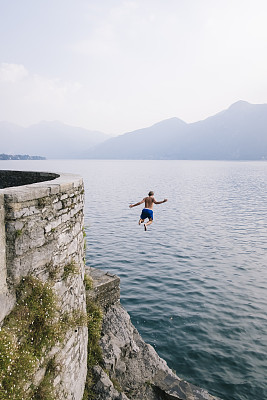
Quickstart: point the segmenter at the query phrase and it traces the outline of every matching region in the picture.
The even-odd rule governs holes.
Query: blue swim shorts
[[[144,220],[144,219],[148,218],[153,220],[153,210],[146,208],[145,207],[142,211],[141,216],[140,214],[140,219]]]

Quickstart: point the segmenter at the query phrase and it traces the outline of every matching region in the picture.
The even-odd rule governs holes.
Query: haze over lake
[[[202,121],[189,124],[176,117],[161,121],[151,126],[111,138],[103,133],[66,125],[58,122],[43,122],[24,128],[5,122],[0,122],[1,152],[9,154],[26,154],[42,156],[51,159],[132,159],[200,160],[267,160],[267,104],[253,104],[243,101],[238,101],[227,109]]]
[[[0,161],[0,169],[36,170],[78,173],[83,176],[86,191],[85,222],[87,237],[87,264],[118,275],[121,279],[121,300],[144,339],[155,347],[158,352],[181,377],[226,400],[262,400],[267,398],[266,372],[267,334],[267,288],[266,271],[267,229],[266,225],[267,209],[267,162],[169,161],[96,161],[95,160],[49,161]],[[147,233],[137,224],[142,206],[129,209],[129,204],[141,200],[150,190],[154,190],[156,199],[168,198],[168,202],[155,207],[155,219]]]

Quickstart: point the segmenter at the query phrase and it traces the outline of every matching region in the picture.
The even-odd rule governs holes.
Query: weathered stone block
[[[120,280],[118,276],[90,267],[85,266],[85,273],[92,277],[93,282],[93,290],[88,290],[86,293],[87,298],[95,301],[104,309],[106,309],[114,304],[119,303],[120,299]]]
[[[51,195],[50,194],[50,188],[48,187],[35,186],[31,185],[25,185],[22,190],[20,186],[20,189],[14,188],[5,189],[5,197],[7,202],[19,203],[24,202],[31,200],[37,199]]]

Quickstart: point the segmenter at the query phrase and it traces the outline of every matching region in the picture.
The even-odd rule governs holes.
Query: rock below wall
[[[206,391],[188,383],[176,376],[168,366],[164,360],[160,358],[152,346],[146,344],[132,324],[129,315],[120,304],[115,304],[109,308],[105,314],[103,322],[102,336],[100,343],[103,352],[104,364],[103,370],[99,365],[94,371],[97,383],[94,388],[98,400],[128,400],[126,399],[145,400],[177,399],[186,400],[215,400],[216,398],[212,396]]]

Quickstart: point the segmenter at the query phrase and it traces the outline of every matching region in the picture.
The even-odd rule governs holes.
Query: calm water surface
[[[158,161],[56,161],[0,161],[0,169],[42,170],[77,173],[83,176],[86,190],[85,224],[87,235],[87,264],[119,275],[121,279],[121,302],[130,313],[133,322],[146,341],[152,344],[179,376],[206,389],[225,400],[267,400],[267,283],[266,279],[267,241],[267,162]],[[147,232],[137,224],[142,206],[129,209],[129,204],[141,200],[150,190],[154,190],[157,201],[168,197],[168,202],[155,207],[154,222]]]

